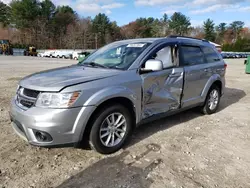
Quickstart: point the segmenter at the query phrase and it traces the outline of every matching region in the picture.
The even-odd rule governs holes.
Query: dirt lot
[[[18,80],[27,75],[41,70],[68,65],[76,62],[70,60],[44,59],[21,57],[5,57],[1,56],[0,62],[0,187],[19,188],[36,187],[40,188],[55,187],[61,188],[72,187],[95,188],[135,188],[210,187],[240,187],[245,188],[250,187],[250,82],[250,75],[244,74],[243,60],[227,60],[228,65],[227,76],[227,87],[218,113],[210,116],[204,116],[197,112],[192,110],[145,125],[137,129],[129,146],[114,155],[108,156],[102,156],[92,151],[70,148],[49,149],[30,146],[15,135],[11,127],[8,115],[9,105],[11,98],[15,93]]]

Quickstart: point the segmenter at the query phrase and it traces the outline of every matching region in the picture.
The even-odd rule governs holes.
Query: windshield
[[[103,67],[109,68],[122,69],[124,70],[129,68],[132,64],[139,56],[151,43],[141,42],[136,42],[138,43],[115,44],[111,44],[104,47],[98,50],[86,58],[86,59],[79,63],[79,65],[88,65],[92,63],[92,65],[100,65]]]

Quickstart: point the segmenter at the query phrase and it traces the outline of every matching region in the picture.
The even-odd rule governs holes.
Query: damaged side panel
[[[142,79],[143,94],[142,109],[142,119],[144,119],[157,114],[163,113],[174,110],[179,109],[181,102],[181,98],[183,90],[183,86],[184,72],[183,68],[171,68],[162,71],[149,73],[147,74],[141,75]]]

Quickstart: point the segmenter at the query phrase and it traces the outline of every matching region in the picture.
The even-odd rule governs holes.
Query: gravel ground
[[[38,71],[72,64],[76,62],[69,60],[47,59],[41,59],[33,57],[8,57],[0,56],[0,63],[0,187],[11,188],[23,188],[32,187],[43,188],[56,187],[61,188],[72,187],[95,188],[163,188],[182,187],[240,187],[245,188],[250,186],[250,114],[250,86],[250,75],[245,74],[243,60],[227,60],[228,66],[226,79],[227,87],[218,113],[210,116],[204,116],[194,110],[189,111],[142,126],[136,130],[130,143],[125,149],[111,156],[102,156],[92,151],[70,148],[45,149],[31,146],[26,143],[15,134],[11,127],[8,115],[10,100],[14,96],[17,84],[22,77]]]

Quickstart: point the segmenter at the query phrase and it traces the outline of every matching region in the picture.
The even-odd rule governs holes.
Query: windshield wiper
[[[99,64],[94,62],[87,62],[82,64],[83,65],[95,67],[108,68],[110,68],[104,65]]]

